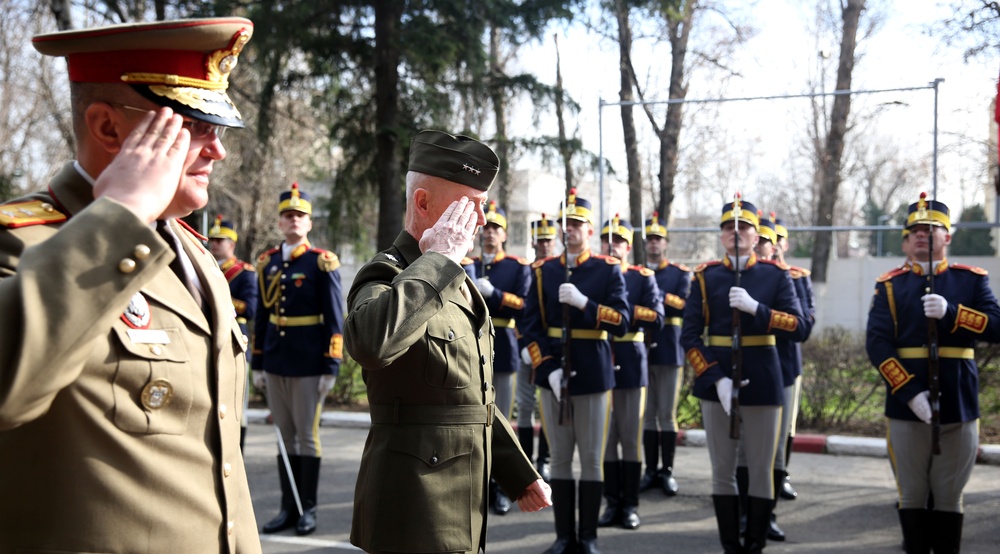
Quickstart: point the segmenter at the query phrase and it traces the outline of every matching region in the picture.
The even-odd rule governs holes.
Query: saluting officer
[[[223,215],[218,215],[214,225],[209,229],[208,240],[209,249],[215,258],[228,282],[237,321],[244,336],[249,336],[248,321],[254,321],[258,298],[257,277],[254,266],[235,257],[235,247],[238,240],[238,235],[232,222],[223,220]],[[241,450],[243,448],[247,425],[247,419],[243,417],[240,439]],[[249,396],[249,380],[246,380],[243,410],[247,409],[247,400]],[[249,364],[250,353],[246,357]]]
[[[524,298],[527,294],[530,283],[529,263],[524,259],[508,254],[502,249],[507,237],[507,223],[505,210],[497,207],[495,201],[491,201],[485,213],[485,225],[480,229],[482,250],[482,256],[474,259],[475,264],[482,272],[475,282],[488,307],[496,334],[494,348],[494,386],[496,390],[496,405],[505,418],[509,419],[513,404],[514,384],[515,375],[521,363],[515,326],[524,308]],[[505,492],[491,478],[490,485],[490,506],[495,514],[504,515],[510,510],[511,502]]]
[[[322,455],[319,434],[319,423],[325,398],[334,385],[342,359],[343,337],[343,312],[339,260],[334,253],[311,246],[307,236],[312,227],[310,197],[293,182],[291,189],[280,194],[278,227],[285,239],[283,243],[261,254],[257,261],[260,291],[260,299],[257,310],[252,367],[255,387],[267,391],[268,404],[274,423],[280,431],[303,511],[300,517],[282,457],[277,459],[282,498],[279,513],[261,529],[266,533],[274,533],[294,526],[298,535],[315,532],[318,482]]]
[[[781,352],[783,376],[786,387],[792,382],[791,395],[784,408],[787,413],[787,438],[784,444],[783,457],[783,466],[775,466],[783,470],[778,490],[781,498],[788,500],[795,500],[798,494],[791,484],[790,478],[787,470],[793,448],[796,425],[801,396],[802,380],[802,356],[801,341],[791,341],[792,348],[781,350],[780,345],[786,339],[779,339],[779,352]],[[815,323],[815,299],[809,270],[801,267],[788,265],[802,309],[803,316],[810,326]],[[774,260],[785,264],[785,254],[789,248],[789,238],[788,231],[782,220],[772,211],[771,218],[774,222],[777,241],[774,249]],[[783,426],[786,418],[783,412]],[[781,459],[780,453],[776,463]]]
[[[885,412],[888,419],[888,445],[899,492],[899,514],[906,552],[959,552],[963,519],[962,495],[976,460],[979,438],[978,372],[974,349],[977,341],[1000,342],[1000,307],[991,289],[985,269],[957,264],[948,265],[947,248],[951,241],[949,208],[942,202],[927,199],[923,192],[917,202],[909,205],[904,238],[910,257],[906,264],[878,277],[869,313],[867,332],[867,349],[870,360],[877,367],[886,384]],[[939,357],[938,385],[939,389],[940,454],[932,454],[933,407],[930,398],[928,335],[931,328],[936,332]],[[928,509],[928,497],[933,496],[933,510]]]
[[[534,416],[536,401],[536,388],[530,357],[521,360],[516,379],[516,400],[518,407],[517,429],[520,445],[530,460],[534,458]],[[531,238],[535,256],[535,263],[558,254],[558,228],[554,220],[548,219],[543,212],[540,220],[531,221]],[[546,482],[550,480],[548,442],[543,429],[538,436],[538,455],[536,461],[536,468]]]
[[[758,219],[755,206],[738,198],[723,207],[721,222],[721,243],[727,254],[722,260],[705,263],[695,269],[695,281],[685,309],[681,343],[695,372],[694,395],[700,399],[712,470],[712,493],[721,542],[726,553],[759,552],[765,547],[773,497],[772,470],[781,412],[783,381],[776,347],[776,335],[800,338],[803,320],[788,270],[770,261],[761,260],[752,252],[758,240]],[[740,511],[736,479],[737,449],[741,441],[746,451],[749,474],[746,544],[741,546],[739,528]],[[733,316],[739,316],[742,335],[738,347],[742,353],[742,382],[733,383]],[[741,415],[740,440],[730,439],[730,415],[733,387],[738,387]],[[735,286],[738,270],[740,286]]]
[[[637,512],[639,500],[639,485],[642,469],[640,438],[642,433],[643,413],[646,406],[647,360],[646,333],[654,334],[663,327],[664,311],[661,294],[651,269],[627,264],[627,257],[631,249],[634,232],[630,223],[616,216],[605,224],[601,232],[602,251],[621,261],[632,319],[629,333],[612,339],[615,368],[615,387],[612,393],[612,408],[604,461],[604,494],[607,506],[599,521],[599,527],[619,525],[626,529],[637,529],[641,523]]]
[[[628,331],[630,316],[620,261],[614,258],[592,254],[588,243],[594,232],[590,201],[577,197],[572,189],[560,218],[565,217],[564,238],[566,249],[561,257],[534,262],[531,292],[526,299],[522,342],[536,373],[536,384],[549,391],[542,391],[542,416],[546,434],[550,442],[553,501],[557,539],[546,552],[552,554],[576,551],[578,538],[580,552],[597,553],[597,531],[602,491],[602,464],[610,404],[610,391],[614,386],[614,370],[609,334],[621,336]],[[573,478],[572,459],[578,445],[581,469],[579,488],[579,531],[576,527],[576,484]],[[569,360],[563,360],[563,307],[568,310]],[[571,414],[570,421],[560,422],[560,400],[568,401]],[[565,394],[561,385],[564,378],[569,379]],[[564,362],[572,365],[564,374]]]
[[[655,278],[662,295],[665,314],[663,327],[651,335],[647,335],[647,343],[651,344],[648,357],[648,374],[649,382],[643,429],[643,445],[646,469],[640,482],[640,492],[660,487],[667,496],[675,496],[680,488],[673,474],[674,458],[678,433],[677,410],[684,374],[684,352],[679,343],[684,308],[691,289],[692,272],[687,266],[670,262],[667,257],[669,238],[665,223],[655,211],[645,224],[647,266],[655,272]],[[662,453],[662,470],[658,465]]]
[[[355,490],[351,542],[367,552],[475,553],[486,547],[487,483],[491,476],[516,498],[521,511],[536,511],[549,505],[549,490],[522,452],[506,418],[495,410],[493,380],[493,328],[485,301],[459,263],[471,248],[476,226],[485,224],[483,208],[500,161],[489,147],[473,138],[436,131],[421,131],[411,141],[406,186],[406,224],[390,248],[378,254],[360,270],[349,293],[345,340],[349,352],[362,366],[369,397],[372,424],[362,457]]]
[[[227,91],[230,74],[254,30],[251,20],[229,17],[106,26],[35,36],[31,43],[43,55],[66,57],[76,160],[66,163],[45,189],[0,206],[0,311],[4,318],[0,347],[0,552],[261,552],[239,441],[246,341],[235,320],[227,284],[199,235],[179,219],[207,205],[212,168],[227,155],[220,137],[226,128],[245,126]]]

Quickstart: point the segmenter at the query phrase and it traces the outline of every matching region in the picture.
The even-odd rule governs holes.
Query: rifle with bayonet
[[[742,419],[740,410],[739,391],[742,380],[742,332],[741,323],[742,315],[739,309],[733,307],[732,315],[731,357],[732,375],[732,387],[730,413],[730,431],[729,435],[731,439],[739,439]],[[739,221],[742,211],[739,192],[737,193],[733,201],[735,253],[735,287],[741,287],[740,268],[739,264],[740,256],[739,242],[740,234]]]
[[[563,372],[560,384],[559,407],[559,416],[558,421],[559,425],[567,425],[571,424],[572,414],[569,399],[569,381],[573,372],[571,345],[571,319],[572,313],[570,304],[562,304],[561,330],[562,352],[562,366]],[[565,278],[564,283],[570,283],[572,274],[569,255],[566,228],[567,230],[567,212],[569,208],[568,201],[563,205],[562,218],[562,239],[563,255],[565,259]],[[570,189],[569,194],[571,198],[575,197],[575,189]]]
[[[928,373],[929,401],[931,408],[931,427],[932,433],[931,438],[932,452],[935,456],[941,454],[940,437],[941,425],[940,416],[939,349],[939,343],[937,331],[937,320],[927,317],[928,327]],[[934,280],[935,268],[933,244],[934,226],[929,224],[928,243],[928,265],[926,294],[934,294]]]

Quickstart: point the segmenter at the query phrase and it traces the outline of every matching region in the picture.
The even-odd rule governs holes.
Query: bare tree
[[[574,187],[574,175],[572,164],[573,149],[571,148],[567,139],[564,115],[564,99],[563,95],[564,91],[561,70],[560,56],[558,42],[558,34],[553,35],[556,51],[556,79],[555,104],[558,127],[558,133],[559,149],[560,155],[563,160],[564,170],[564,175],[567,192]]]
[[[638,142],[632,104],[634,97],[635,82],[631,57],[632,41],[632,33],[629,2],[622,0],[614,0],[612,8],[618,27],[620,90],[619,97],[622,103],[620,107],[626,154],[627,176],[629,195],[630,216],[633,222],[640,220],[642,211],[642,180],[638,149]],[[636,264],[645,264],[644,250],[641,245],[636,245],[634,260]],[[598,223],[603,226],[603,221]]]

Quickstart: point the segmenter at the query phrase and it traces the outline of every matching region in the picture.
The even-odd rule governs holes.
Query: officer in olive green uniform
[[[548,489],[520,448],[513,430],[494,404],[492,353],[495,333],[485,301],[459,263],[471,248],[476,225],[485,225],[483,205],[500,163],[493,151],[478,141],[437,131],[423,131],[414,137],[410,150],[405,227],[390,249],[381,252],[360,270],[349,293],[344,339],[348,353],[362,365],[370,403],[372,424],[364,451],[355,492],[351,543],[369,552],[477,552],[486,542],[486,491],[491,476],[517,501],[522,511],[534,511],[550,504]]]
[[[66,165],[44,191],[0,206],[0,308],[8,323],[0,338],[0,552],[261,552],[239,441],[247,340],[237,325],[226,279],[198,236],[177,219],[207,204],[208,173],[226,151],[217,137],[224,127],[244,127],[225,90],[229,73],[254,26],[242,17],[123,25],[37,36],[32,43],[43,54],[68,57],[79,160]]]

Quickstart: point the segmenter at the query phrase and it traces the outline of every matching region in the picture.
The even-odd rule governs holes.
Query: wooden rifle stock
[[[730,438],[736,440],[740,439],[740,429],[742,421],[739,399],[739,391],[742,380],[742,343],[741,311],[733,307],[732,315],[731,359],[732,371],[732,388],[730,414]],[[740,288],[740,274],[739,259],[740,255],[739,244],[739,212],[734,201],[734,212],[737,213],[734,226],[735,232],[735,286]]]
[[[569,401],[569,380],[572,374],[571,337],[571,325],[570,327],[571,307],[565,303],[562,308],[562,365],[563,373],[560,385],[559,416],[558,421],[559,425],[566,425],[570,424],[572,417],[571,409]]]

